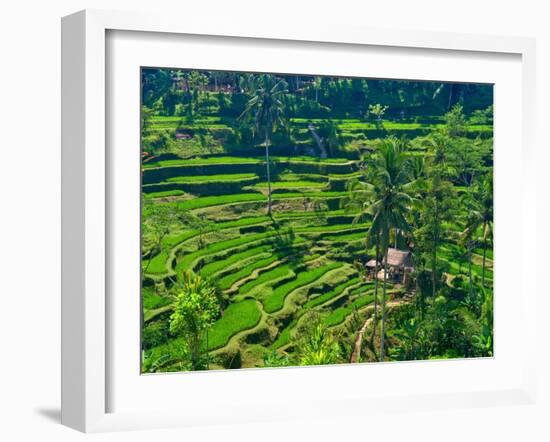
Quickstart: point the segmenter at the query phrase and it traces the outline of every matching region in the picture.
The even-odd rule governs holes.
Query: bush
[[[168,321],[155,321],[148,324],[143,328],[142,335],[142,349],[147,350],[160,345],[165,342],[166,342],[169,337],[169,332]]]

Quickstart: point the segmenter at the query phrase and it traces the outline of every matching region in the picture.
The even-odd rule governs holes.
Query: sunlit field
[[[493,356],[493,88],[489,85],[179,70],[142,68],[141,142],[142,146],[142,373],[480,357]]]

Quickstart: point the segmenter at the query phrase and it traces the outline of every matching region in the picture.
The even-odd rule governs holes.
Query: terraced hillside
[[[487,356],[492,356],[493,209],[492,204],[493,142],[493,91],[491,85],[344,78],[146,68],[142,71],[141,167],[142,185],[142,369],[144,373],[195,370]]]
[[[335,181],[354,176],[359,168],[357,162],[343,159],[323,160],[312,157],[273,160],[279,173],[273,181],[273,220],[265,214],[265,191],[261,178],[265,171],[265,162],[258,158],[220,157],[219,163],[214,156],[190,161],[160,161],[147,164],[143,171],[144,191],[144,219],[148,219],[148,210],[161,205],[202,217],[208,226],[203,232],[176,221],[155,252],[143,260],[144,280],[144,334],[163,328],[174,301],[169,292],[183,270],[192,270],[214,282],[221,292],[227,305],[210,332],[207,347],[216,356],[215,365],[234,360],[230,356],[238,353],[243,367],[252,367],[261,363],[263,355],[257,351],[260,344],[266,348],[284,348],[294,327],[307,310],[314,309],[327,313],[327,324],[336,327],[344,322],[356,306],[365,307],[373,300],[370,292],[359,293],[359,276],[352,262],[361,249],[369,222],[351,224],[353,216],[340,209],[340,201],[347,192],[333,189]],[[168,338],[166,342],[150,348],[149,359],[156,360],[169,353],[167,349],[177,345],[177,339]],[[165,359],[165,370],[178,369],[177,362]],[[346,246],[340,246],[344,237]]]

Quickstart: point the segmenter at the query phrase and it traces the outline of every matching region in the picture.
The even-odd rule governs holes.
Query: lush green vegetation
[[[220,348],[227,344],[230,338],[241,331],[250,329],[257,325],[261,318],[261,312],[257,304],[254,300],[245,300],[241,302],[230,304],[226,309],[223,316],[216,322],[209,332],[207,345],[209,350]]]
[[[493,208],[492,195],[493,153],[493,90],[488,85],[232,73],[162,69],[142,69],[142,246],[143,372],[170,371],[490,356],[493,352]]]

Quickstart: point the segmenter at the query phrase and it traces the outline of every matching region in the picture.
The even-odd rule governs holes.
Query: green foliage
[[[184,273],[182,280],[183,284],[183,290],[178,294],[174,310],[170,318],[170,331],[174,334],[183,337],[184,343],[190,351],[191,365],[193,370],[205,369],[204,361],[201,357],[201,345],[205,336],[219,313],[219,309],[218,300],[213,289],[205,280],[189,271]]]
[[[321,365],[332,364],[338,362],[340,354],[340,349],[338,343],[332,334],[322,322],[319,321],[314,323],[301,339],[297,342],[299,363],[301,365]]]
[[[451,111],[445,114],[446,130],[449,136],[454,137],[461,136],[465,134],[466,128],[466,118],[464,114],[462,105],[457,104],[452,107]]]
[[[261,132],[264,137],[264,143],[266,158],[266,175],[268,182],[268,207],[267,212],[270,217],[272,214],[271,180],[270,171],[269,146],[271,145],[270,139],[276,132],[278,128],[283,128],[286,126],[285,103],[285,97],[288,92],[286,82],[281,79],[277,79],[274,75],[268,74],[256,75],[250,74],[246,81],[250,97],[241,116],[242,118],[251,117],[253,120],[253,127],[255,131]]]
[[[369,105],[368,110],[369,114],[373,116],[377,129],[383,129],[382,118],[386,112],[388,110],[389,106],[384,106],[378,103],[377,104],[373,104]]]
[[[142,341],[142,349],[147,350],[156,347],[162,344],[168,340],[169,336],[169,327],[166,321],[155,321],[148,324],[143,328],[141,337]]]
[[[142,288],[142,302],[143,308],[148,310],[155,309],[166,306],[173,302],[172,298],[168,296],[162,296],[158,294],[152,289],[146,288]]]
[[[263,367],[284,367],[290,365],[290,361],[287,355],[283,355],[279,353],[275,350],[270,351],[272,352],[267,353],[263,360]]]
[[[477,109],[473,111],[469,119],[469,124],[474,125],[493,125],[493,120],[494,106],[490,105],[485,109]]]

